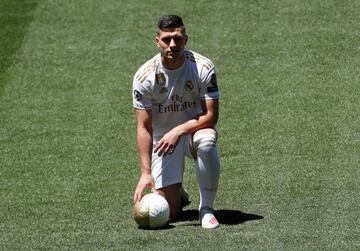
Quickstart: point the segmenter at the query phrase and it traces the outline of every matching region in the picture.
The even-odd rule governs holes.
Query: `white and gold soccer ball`
[[[163,226],[167,223],[169,219],[170,211],[169,205],[165,198],[160,195],[154,193],[150,193],[143,196],[141,200],[134,205],[133,210],[133,217],[139,227],[144,228],[149,228],[153,229],[155,228],[159,228]]]

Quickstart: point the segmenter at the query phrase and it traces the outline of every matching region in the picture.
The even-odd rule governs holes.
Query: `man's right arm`
[[[151,176],[151,160],[153,143],[152,134],[152,111],[148,110],[136,109],[137,129],[136,141],[137,145],[138,155],[139,153],[141,175],[134,194],[134,203],[138,201],[142,198],[143,193],[145,189],[154,189],[154,184],[153,180]]]

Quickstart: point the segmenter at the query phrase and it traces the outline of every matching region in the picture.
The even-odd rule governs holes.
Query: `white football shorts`
[[[158,189],[174,184],[181,183],[183,178],[184,169],[185,161],[185,156],[192,158],[190,147],[190,143],[192,139],[192,135],[188,134],[180,138],[178,143],[175,148],[173,153],[163,156],[158,156],[158,153],[153,152],[152,157],[152,162],[151,173],[154,180],[155,188]],[[153,149],[155,148],[156,142],[153,142]]]

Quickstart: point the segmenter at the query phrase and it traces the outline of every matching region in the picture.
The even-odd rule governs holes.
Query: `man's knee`
[[[170,218],[174,218],[177,216],[181,209],[181,202],[180,191],[181,183],[177,183],[179,184],[175,184],[159,189],[158,192],[161,195],[166,199],[169,205],[170,211]]]
[[[199,151],[207,152],[214,148],[216,148],[217,136],[217,131],[211,128],[205,128],[207,129],[203,129],[196,132],[193,137],[193,147],[197,153]]]

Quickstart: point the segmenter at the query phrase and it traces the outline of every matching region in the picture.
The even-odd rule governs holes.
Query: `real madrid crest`
[[[164,74],[163,73],[159,73],[155,75],[156,79],[156,83],[161,86],[164,86],[166,83],[166,79]]]
[[[194,87],[192,81],[191,80],[187,80],[185,83],[185,90],[190,91],[192,91]]]

